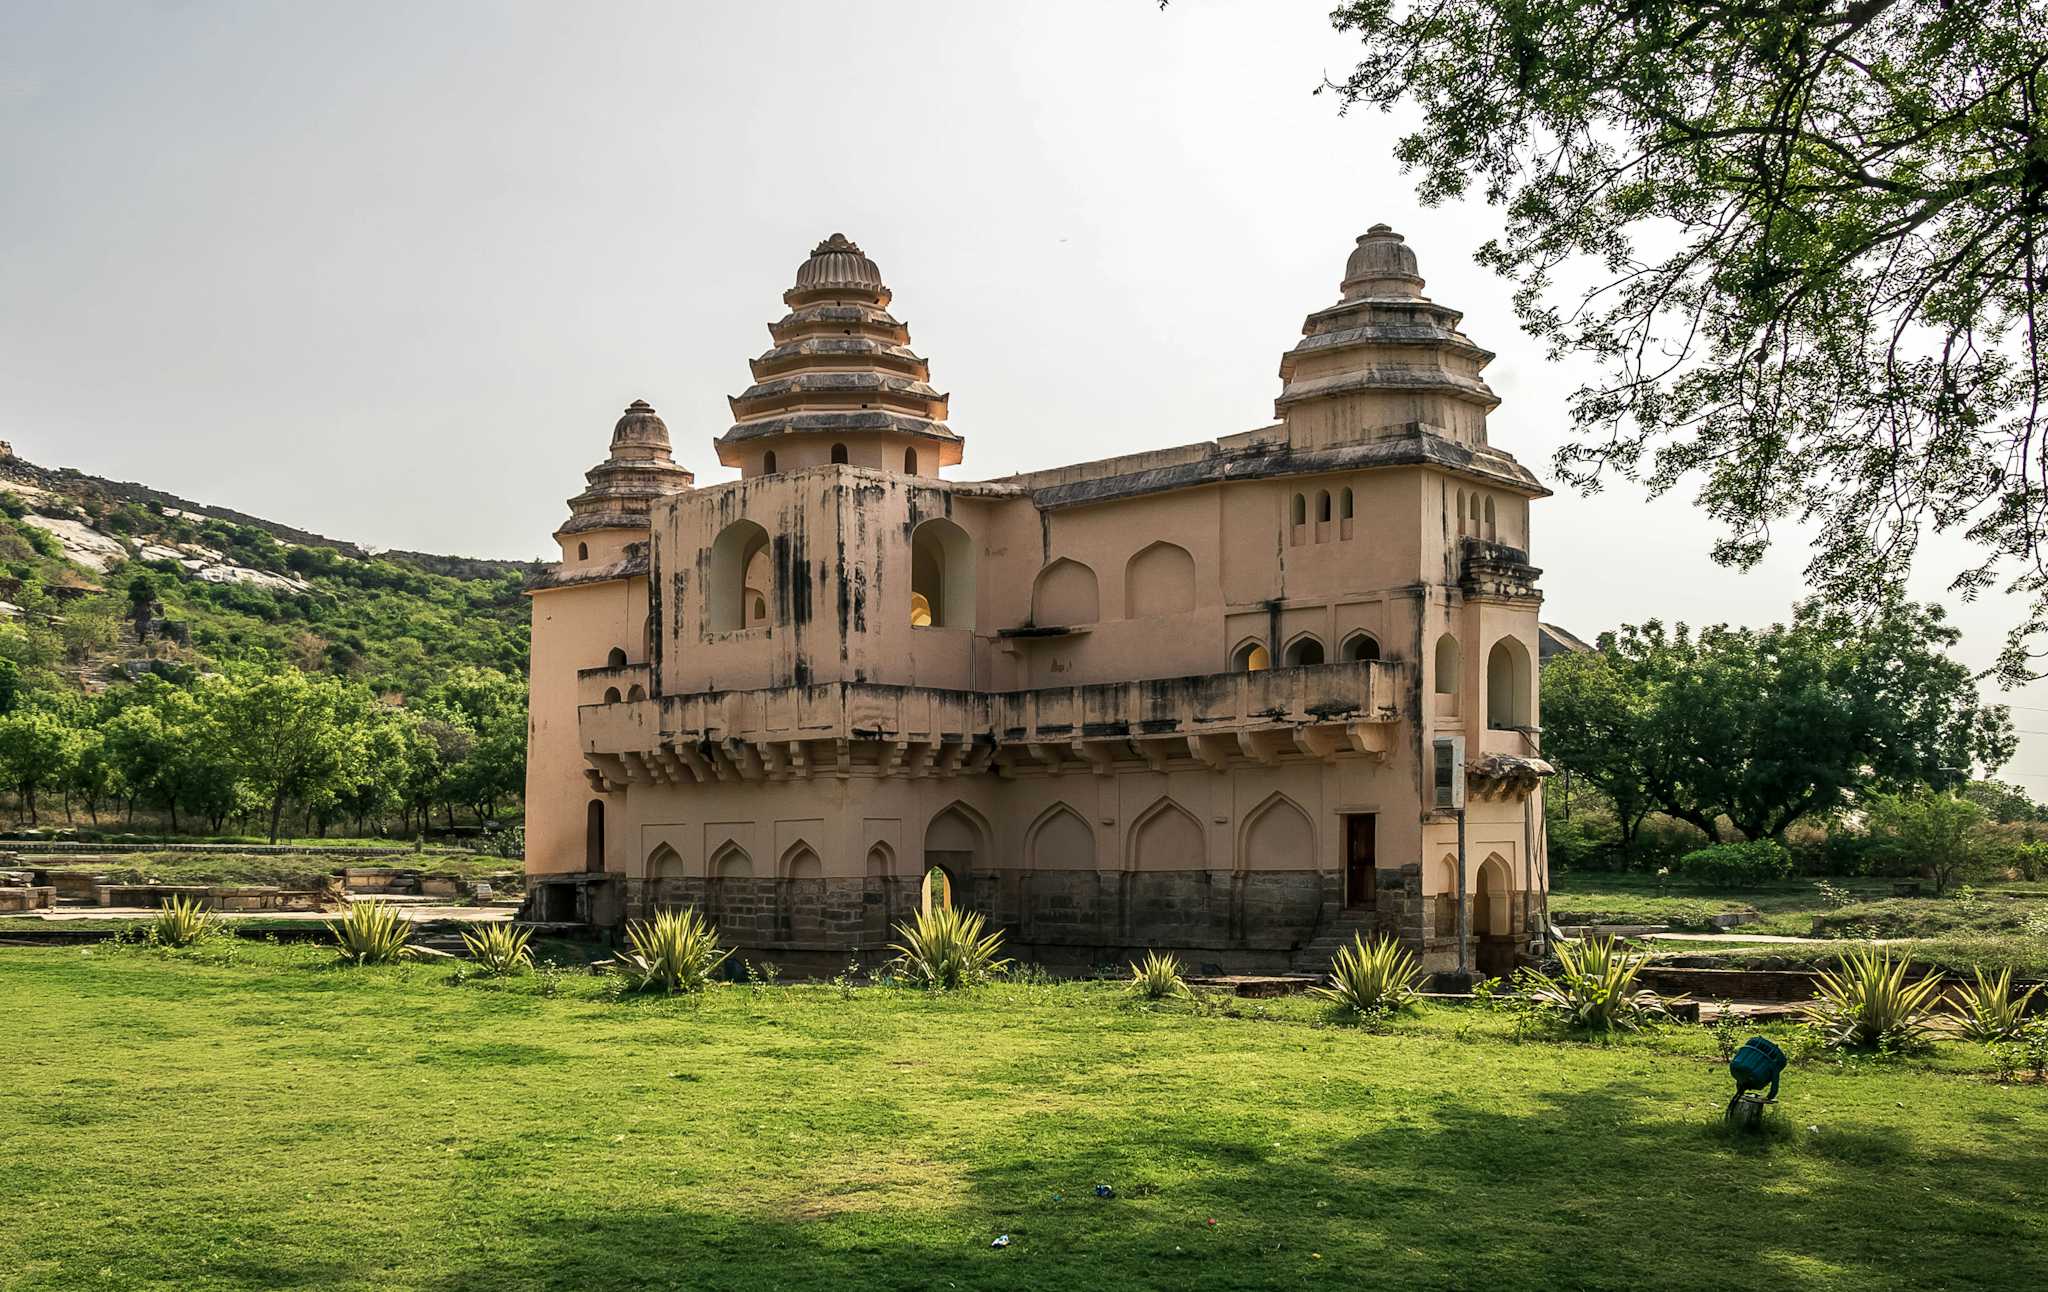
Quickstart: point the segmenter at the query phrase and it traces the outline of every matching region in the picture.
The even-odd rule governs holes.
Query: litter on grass
[[[1003,1234],[994,1239],[990,1245],[993,1248],[1005,1248],[1010,1245],[1011,1239],[1009,1235]]]

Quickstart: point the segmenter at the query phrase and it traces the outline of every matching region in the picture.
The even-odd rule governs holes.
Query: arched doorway
[[[968,886],[981,868],[980,860],[987,850],[987,833],[979,819],[962,804],[954,803],[934,817],[925,832],[920,901],[922,909],[966,907],[970,904]]]
[[[1477,872],[1471,919],[1472,934],[1476,942],[1475,963],[1480,973],[1487,976],[1508,976],[1515,968],[1515,942],[1510,914],[1511,878],[1506,864],[1496,852],[1488,856]]]

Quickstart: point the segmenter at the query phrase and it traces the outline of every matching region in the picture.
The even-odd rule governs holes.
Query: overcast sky
[[[1390,156],[1400,118],[1340,115],[1313,87],[1350,66],[1354,45],[1328,28],[1329,0],[1079,0],[997,3],[221,3],[13,0],[0,6],[0,433],[28,460],[128,479],[365,544],[512,558],[541,556],[624,403],[654,402],[701,484],[731,478],[710,451],[798,264],[819,238],[843,230],[876,259],[967,443],[966,479],[1226,435],[1270,422],[1279,361],[1310,311],[1331,303],[1354,235],[1386,220],[1416,247],[1431,297],[1464,310],[1468,335],[1496,352],[1491,439],[1547,478],[1577,373],[1553,364],[1513,324],[1506,288],[1470,259],[1499,218],[1480,203],[1426,211]],[[1801,595],[1799,534],[1749,574],[1715,568],[1706,555],[1715,529],[1678,495],[1653,502],[1620,481],[1594,499],[1563,493],[1536,509],[1533,558],[1545,569],[1546,617],[1584,635],[1647,618],[1766,623]],[[1928,546],[1915,592],[1951,604],[1971,664],[1988,664],[2016,608],[1999,597],[1964,607],[1942,593],[1964,550]],[[2048,734],[2040,734],[2004,774],[2048,796]],[[2021,730],[2048,733],[2048,687],[2008,695]]]

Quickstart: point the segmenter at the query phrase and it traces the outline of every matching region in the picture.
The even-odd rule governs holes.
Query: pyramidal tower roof
[[[1279,370],[1284,386],[1274,405],[1277,418],[1319,426],[1318,435],[1339,434],[1322,425],[1353,427],[1368,435],[1376,428],[1422,423],[1476,447],[1485,443],[1485,416],[1501,402],[1480,374],[1494,355],[1473,343],[1459,328],[1462,313],[1426,298],[1415,252],[1388,225],[1376,224],[1358,238],[1348,258],[1337,303],[1307,316],[1301,341],[1283,356]]]
[[[941,466],[959,463],[963,441],[945,424],[949,397],[929,385],[929,363],[910,349],[908,328],[886,311],[892,297],[874,261],[842,234],[835,233],[817,245],[796,272],[794,285],[782,295],[789,312],[769,327],[773,346],[751,362],[753,384],[729,401],[735,424],[716,441],[721,463],[741,466],[745,453],[790,436],[891,435],[936,443]]]
[[[569,501],[571,516],[557,536],[609,529],[646,529],[653,500],[693,487],[694,474],[672,460],[669,433],[664,421],[645,400],[636,400],[627,407],[613,429],[609,457],[586,472],[587,489]]]

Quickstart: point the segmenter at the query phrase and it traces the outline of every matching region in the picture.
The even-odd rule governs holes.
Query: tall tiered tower
[[[909,329],[886,311],[892,297],[873,261],[837,232],[814,248],[783,298],[790,312],[769,327],[774,346],[750,363],[755,384],[729,402],[736,423],[716,442],[720,462],[750,478],[835,462],[931,477],[962,460],[962,441],[945,423],[949,397],[929,386],[929,363],[909,348]]]

